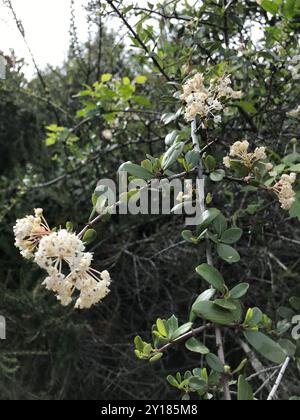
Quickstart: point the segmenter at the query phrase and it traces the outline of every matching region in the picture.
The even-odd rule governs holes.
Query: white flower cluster
[[[250,146],[249,142],[245,140],[246,141],[240,141],[236,142],[231,146],[230,151],[230,155],[225,157],[223,160],[224,166],[231,169],[232,162],[232,158],[239,159],[248,169],[252,169],[254,164],[259,161],[265,160],[267,158],[266,151],[265,147],[257,147],[253,153],[249,153],[249,146]],[[273,169],[273,165],[267,162],[266,166],[267,172]]]
[[[46,288],[54,292],[63,306],[66,306],[72,303],[72,297],[75,290],[79,291],[79,296],[74,307],[79,309],[90,308],[104,299],[110,291],[111,278],[107,271],[99,272],[91,267],[93,257],[92,253],[85,252],[85,246],[83,242],[76,234],[63,229],[57,231],[51,231],[43,218],[41,209],[38,209],[35,216],[28,216],[23,219],[18,220],[14,228],[16,239],[16,246],[22,250],[22,255],[26,258],[30,258],[34,257],[34,261],[43,269],[47,272],[48,276],[43,283]]]
[[[249,169],[249,174],[253,174],[255,165],[257,162],[264,163],[266,172],[272,177],[278,175],[272,171],[273,167],[273,164],[269,162],[264,162],[267,158],[265,147],[259,147],[255,149],[254,153],[249,153],[249,141],[240,141],[233,144],[230,149],[230,154],[223,159],[224,166],[231,169],[234,160],[238,159],[243,165]],[[295,201],[296,194],[294,191],[292,186],[296,180],[296,173],[291,173],[290,175],[286,174],[282,175],[281,179],[272,187],[265,187],[265,189],[272,191],[276,194],[283,209],[288,210],[290,209]]]
[[[231,87],[231,83],[230,76],[224,76],[214,81],[211,81],[209,87],[206,87],[203,74],[197,73],[194,77],[186,82],[183,86],[183,93],[179,98],[186,103],[186,108],[185,117],[188,122],[192,122],[198,114],[202,120],[209,118],[213,118],[216,123],[221,123],[221,118],[220,114],[224,109],[224,101],[231,98],[234,99],[240,99],[242,96],[242,92],[238,91],[234,91]]]
[[[277,195],[282,208],[286,210],[288,210],[291,208],[295,201],[296,194],[292,186],[296,181],[297,176],[296,173],[291,173],[290,175],[286,174],[282,175],[282,176],[279,182],[277,182],[273,188],[273,190]]]
[[[21,254],[24,258],[29,259],[33,257],[35,249],[38,245],[41,238],[46,235],[50,234],[50,229],[46,221],[43,216],[43,209],[35,209],[35,216],[31,215],[21,219],[18,219],[13,229],[15,236],[15,245],[21,252]]]
[[[296,119],[300,117],[300,104],[298,107],[293,110],[292,110],[286,114],[290,117],[293,118],[295,118]]]

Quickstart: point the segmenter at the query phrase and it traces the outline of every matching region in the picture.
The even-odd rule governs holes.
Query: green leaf
[[[167,323],[169,336],[173,336],[174,332],[178,329],[178,320],[176,316],[174,315],[172,315],[172,317],[168,319]]]
[[[237,309],[236,305],[230,300],[226,299],[218,299],[214,301],[214,305],[215,304],[220,307],[224,309],[230,310],[233,311]]]
[[[178,131],[176,130],[174,130],[165,137],[165,144],[168,146],[172,146],[174,143],[178,135]]]
[[[176,379],[171,375],[169,375],[168,377],[167,375],[167,380],[170,385],[176,388],[179,388],[179,384],[180,385]]]
[[[278,3],[277,5],[276,2],[271,0],[261,0],[259,3],[262,8],[269,13],[274,16],[278,11],[279,9]]]
[[[208,348],[196,338],[192,338],[185,343],[185,347],[192,352],[199,353],[203,355],[205,355],[209,353],[210,352]]]
[[[234,263],[236,263],[240,261],[240,256],[238,252],[235,249],[228,245],[224,244],[218,244],[217,249],[217,251],[220,257],[225,261],[231,264]]]
[[[143,96],[136,95],[131,97],[131,101],[132,101],[144,107],[147,107],[151,106],[151,101],[147,98]]]
[[[154,178],[154,174],[153,174],[146,169],[138,165],[129,162],[122,164],[119,170],[120,171],[125,171],[131,175],[137,178],[142,179],[147,181],[152,179]]]
[[[179,142],[181,143],[176,143],[171,146],[168,151],[164,154],[161,164],[164,171],[166,170],[174,164],[178,159],[182,153],[184,149],[185,145],[183,142]]]
[[[297,311],[300,311],[300,298],[296,297],[293,297],[289,299],[289,302],[293,309]]]
[[[242,371],[246,366],[248,362],[248,359],[244,359],[233,372],[233,374],[236,374]]]
[[[108,73],[104,74],[101,76],[101,81],[102,83],[106,83],[110,81],[112,78],[112,74]]]
[[[213,225],[214,229],[219,237],[221,237],[226,230],[228,225],[225,217],[221,212],[218,217],[213,221]]]
[[[204,380],[199,377],[191,377],[189,380],[189,385],[192,389],[194,391],[199,391],[203,389],[204,388],[206,388],[206,384]]]
[[[144,343],[141,337],[140,336],[136,336],[138,337],[135,337],[134,341],[136,349],[142,353],[144,348]]]
[[[224,178],[226,174],[224,170],[223,169],[219,169],[211,173],[210,174],[210,179],[214,182],[221,182]]]
[[[180,337],[186,333],[190,331],[193,325],[192,321],[183,325],[176,330],[172,336],[172,338],[170,339],[174,340],[179,337]]]
[[[157,330],[163,337],[167,337],[168,335],[164,321],[160,319],[157,319],[156,325],[157,329]]]
[[[217,290],[224,294],[225,291],[225,282],[220,272],[215,268],[205,263],[196,268],[196,272],[206,281],[211,285]]]
[[[145,159],[145,160],[141,162],[141,167],[145,169],[151,173],[152,173],[153,169],[153,167],[152,163],[149,159]]]
[[[240,375],[238,381],[238,401],[250,401],[254,399],[253,391],[251,385],[248,383],[243,375]]]
[[[150,363],[153,363],[158,361],[162,358],[164,354],[162,353],[158,353],[149,359]]]
[[[239,299],[246,295],[249,289],[250,285],[247,283],[242,283],[234,287],[230,292],[230,297],[233,299]]]
[[[98,196],[95,206],[95,209],[97,213],[102,214],[104,211],[105,210],[108,198],[106,195],[102,195]]]
[[[129,86],[131,83],[130,79],[127,77],[123,77],[122,81],[125,86]]]
[[[206,356],[206,361],[209,367],[214,371],[220,373],[224,373],[224,366],[220,359],[215,355],[211,353]]]
[[[251,102],[245,101],[241,100],[243,101],[240,101],[237,105],[244,109],[247,112],[253,114],[255,114],[257,111],[255,107]]]
[[[147,80],[147,78],[148,77],[144,76],[140,75],[142,76],[137,76],[135,79],[135,83],[138,84],[145,84]]]
[[[190,170],[194,168],[198,165],[200,157],[200,153],[194,150],[187,152],[185,156],[186,163],[188,164]]]
[[[201,293],[203,294],[200,294],[192,306],[190,314],[190,322],[194,322],[197,317],[197,313],[195,310],[196,307],[199,302],[209,301],[215,295],[216,291],[216,290],[211,288]]]
[[[254,309],[253,307],[252,317],[248,324],[251,328],[251,326],[255,326],[257,325],[262,321],[263,315],[262,311],[259,308],[255,307]]]
[[[133,189],[128,192],[125,192],[120,195],[120,202],[125,203],[129,202],[129,200],[135,196],[140,194],[140,189]]]
[[[167,125],[176,120],[177,118],[176,113],[165,113],[167,114],[163,114],[162,118],[162,122],[166,125]]]
[[[260,332],[250,331],[245,331],[244,335],[246,339],[253,348],[268,360],[272,362],[277,364],[281,364],[285,361],[286,357],[285,351],[281,348],[279,344],[278,344],[268,337]]]
[[[243,232],[243,230],[239,228],[230,228],[224,232],[221,238],[221,240],[223,243],[231,245],[237,242],[241,239]]]
[[[194,237],[192,232],[188,230],[186,230],[182,232],[182,235],[183,239],[190,243],[196,244],[198,241],[198,239]]]
[[[66,222],[66,230],[69,232],[73,232],[73,227],[74,229],[73,223],[71,221],[67,221],[69,222]]]
[[[65,131],[66,129],[65,127],[57,126],[56,124],[52,124],[48,126],[47,125],[46,130],[47,130],[54,133],[61,133]]]
[[[198,230],[199,234],[200,234],[209,227],[210,224],[220,215],[220,211],[219,210],[215,208],[211,208],[211,209],[206,210],[201,216],[197,230]]]
[[[194,312],[199,317],[217,324],[224,325],[229,325],[239,321],[239,314],[235,311],[229,311],[222,308],[216,305],[210,301],[205,301],[203,302],[198,302],[194,307]]]
[[[215,170],[216,166],[216,160],[213,156],[209,155],[205,158],[205,161],[204,162],[207,169],[207,170],[211,172]]]
[[[287,19],[291,19],[296,15],[297,11],[297,4],[299,8],[299,4],[298,0],[285,0],[282,8],[282,12],[285,18],[286,17]]]
[[[235,173],[237,177],[242,178],[243,178],[249,175],[249,170],[242,162],[238,160],[232,159],[231,162],[231,168]]]
[[[295,356],[297,348],[295,344],[289,340],[287,339],[280,339],[278,343],[285,352],[286,354],[286,356],[291,358]]]
[[[97,236],[97,232],[93,229],[88,229],[85,233],[83,237],[83,242],[87,244],[89,244],[93,242],[96,238]]]
[[[289,171],[294,172],[300,172],[300,163],[295,165],[294,165],[289,168]]]

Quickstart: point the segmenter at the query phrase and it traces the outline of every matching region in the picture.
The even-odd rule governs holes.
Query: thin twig
[[[106,0],[107,2],[112,8],[118,16],[123,22],[137,41],[141,46],[144,50],[147,55],[153,62],[162,75],[164,76],[167,81],[171,81],[172,80],[167,74],[158,61],[154,55],[154,54],[149,51],[147,46],[128,22],[124,16],[118,9],[115,5],[112,0]]]
[[[158,353],[162,353],[168,350],[175,345],[180,343],[185,342],[189,339],[193,337],[197,336],[203,332],[207,329],[211,327],[211,324],[207,324],[207,325],[200,327],[189,332],[181,336],[169,343],[165,345],[160,348],[156,349],[157,354]]]
[[[286,371],[289,365],[291,358],[289,357],[288,356],[280,371],[277,379],[274,386],[269,395],[267,400],[269,401],[273,400],[284,377]]]
[[[198,172],[198,176],[197,180],[199,201],[200,208],[202,214],[205,210],[205,186],[203,169],[203,165],[202,154],[199,160]],[[226,364],[225,360],[225,356],[224,347],[221,329],[217,326],[215,329],[216,337],[216,343],[218,351],[218,355],[221,361],[224,365]],[[192,122],[191,129],[192,139],[195,151],[201,154],[201,150],[198,136],[197,135],[197,123],[196,119]],[[224,394],[224,399],[230,402],[231,397],[228,379],[227,376],[224,376],[223,384]],[[207,241],[206,248],[207,263],[213,266],[213,262],[210,244]]]

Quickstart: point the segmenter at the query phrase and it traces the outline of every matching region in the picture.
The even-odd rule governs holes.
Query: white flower
[[[94,305],[100,302],[108,295],[110,291],[109,287],[111,283],[111,279],[108,271],[100,272],[94,269],[90,268],[89,270],[83,271],[78,275],[77,279],[76,284],[77,289],[80,290],[80,295],[76,303],[75,308],[82,309],[88,309]]]
[[[113,137],[112,131],[108,129],[102,131],[102,135],[105,140],[111,141]]]
[[[76,308],[89,308],[103,299],[110,292],[109,288],[111,281],[108,271],[99,272],[91,267],[93,257],[92,253],[85,252],[85,246],[83,242],[76,234],[63,229],[56,232],[52,232],[44,218],[42,209],[35,209],[35,216],[27,216],[23,219],[17,220],[14,230],[16,238],[16,246],[21,250],[23,255],[27,258],[34,257],[34,261],[42,268],[47,271],[48,276],[43,283],[47,290],[53,291],[62,305],[66,306],[71,303],[73,294],[76,290],[81,293],[76,303]]]
[[[40,242],[39,248],[35,255],[35,261],[39,266],[47,271],[49,275],[56,273],[62,273],[63,266],[63,262],[67,263],[72,271],[76,269],[81,260],[85,247],[82,241],[73,233],[71,233],[66,230],[60,230],[60,231],[51,233],[51,234],[43,238]]]
[[[230,156],[233,157],[242,157],[246,155],[248,151],[249,146],[249,142],[245,140],[246,141],[241,142],[241,141],[236,142],[231,146],[230,151]]]
[[[66,280],[65,276],[64,275],[60,273],[56,273],[51,276],[47,277],[43,283],[42,283],[46,288],[47,290],[52,291],[57,295],[57,298],[63,306],[68,306],[72,301],[72,294],[74,290],[74,283],[71,281]]]
[[[221,122],[221,117],[215,113],[221,113],[224,109],[224,105],[222,102],[230,98],[237,99],[241,97],[241,92],[236,92],[230,87],[231,83],[230,76],[225,76],[216,80],[211,82],[209,88],[206,87],[204,81],[204,76],[198,73],[191,79],[186,82],[183,86],[183,93],[179,98],[187,104],[186,106],[185,119],[190,122],[194,120],[197,115],[199,115],[201,119],[212,118],[217,125]]]
[[[36,261],[40,266],[48,271],[49,275],[43,283],[47,289],[53,291],[63,306],[69,305],[72,301],[72,294],[77,290],[81,293],[74,307],[80,309],[89,308],[102,300],[109,292],[109,287],[111,280],[109,273],[105,271],[102,273],[90,267],[93,259],[93,254],[84,252],[84,245],[76,235],[63,230],[54,234],[41,242],[39,251],[36,256]],[[63,271],[70,272],[64,275]],[[66,263],[67,267],[62,264]]]
[[[226,168],[230,168],[231,166],[231,160],[229,156],[226,156],[225,158],[224,156],[223,163]]]
[[[21,251],[21,255],[25,258],[28,259],[32,258],[41,238],[51,233],[50,229],[46,221],[43,216],[43,209],[35,209],[35,216],[27,216],[24,218],[16,220],[16,224],[13,229],[15,237],[15,246]]]
[[[266,148],[264,147],[258,147],[260,148],[256,148],[254,153],[256,160],[265,160],[267,157],[266,152]]]
[[[292,186],[295,182],[297,177],[296,173],[291,173],[290,175],[286,174],[282,175],[282,176],[279,182],[275,184],[273,188],[274,192],[278,195],[279,201],[283,209],[288,210],[291,208],[295,201],[296,194]]]
[[[274,165],[270,163],[267,163],[266,166],[266,171],[268,172],[272,171],[272,170],[274,167]]]

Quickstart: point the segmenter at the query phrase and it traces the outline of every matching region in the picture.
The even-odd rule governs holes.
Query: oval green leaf
[[[205,263],[201,265],[196,268],[196,272],[207,282],[211,285],[217,290],[224,294],[225,290],[225,282],[220,272],[215,268]]]
[[[238,252],[233,248],[229,245],[219,243],[217,247],[217,251],[220,257],[225,261],[231,264],[236,263],[240,261],[240,256]]]
[[[210,301],[200,302],[194,306],[194,313],[196,313],[198,317],[200,317],[204,319],[220,325],[229,325],[235,323],[239,320],[240,315],[239,311],[232,311],[226,310],[216,305]]]
[[[274,363],[278,364],[282,364],[285,360],[287,356],[286,355],[285,351],[281,348],[279,344],[278,344],[267,336],[260,332],[250,331],[246,331],[244,334],[245,338],[254,349],[268,360]]]
[[[246,295],[247,291],[248,292],[250,285],[247,283],[241,283],[233,288],[230,292],[230,297],[233,299],[239,299]]]
[[[208,348],[196,338],[192,338],[186,342],[185,347],[192,352],[199,353],[203,355],[209,354],[210,352]]]
[[[239,241],[241,239],[243,232],[243,230],[239,228],[230,228],[224,232],[221,238],[221,241],[226,244],[230,245],[235,243]]]

